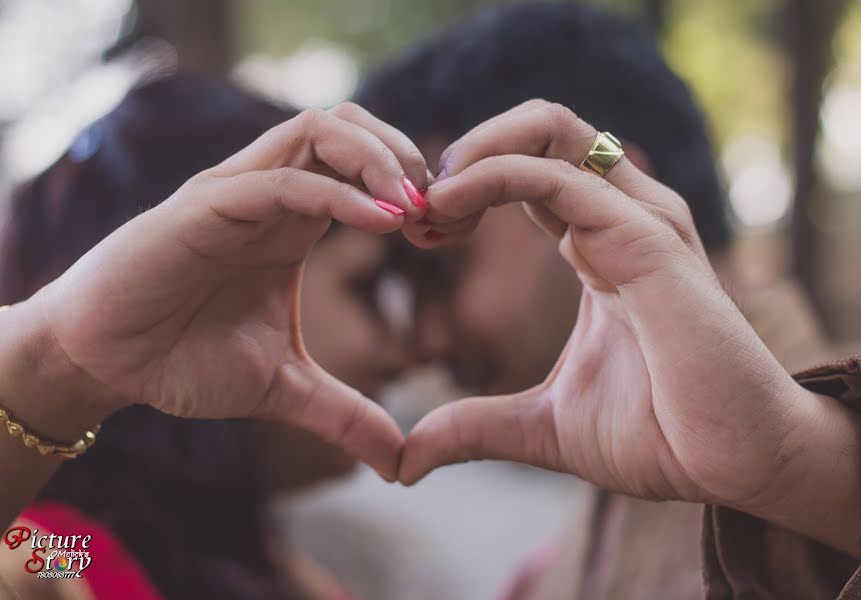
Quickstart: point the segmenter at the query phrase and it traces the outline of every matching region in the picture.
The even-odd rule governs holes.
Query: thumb
[[[279,373],[281,384],[269,416],[306,430],[339,447],[369,465],[388,481],[395,481],[404,440],[401,432],[391,416],[379,405],[359,392],[335,378],[308,358],[298,364],[286,363]]]
[[[552,405],[546,397],[544,385],[514,395],[467,398],[438,408],[424,417],[407,436],[398,477],[404,485],[412,485],[439,466],[478,459],[497,459],[514,461],[550,469],[559,469],[561,464]]]
[[[566,223],[541,204],[523,202],[522,205],[525,212],[530,219],[548,235],[557,241],[560,240],[568,229],[568,224]]]

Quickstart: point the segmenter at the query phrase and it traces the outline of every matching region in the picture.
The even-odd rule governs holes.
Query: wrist
[[[99,384],[71,363],[56,343],[41,309],[38,296],[0,312],[0,405],[40,436],[58,442],[73,442],[110,415],[120,405]]]
[[[778,475],[761,498],[766,501],[739,509],[861,558],[861,454],[861,430],[857,414],[833,398],[812,392],[793,381],[786,428],[787,432],[781,454],[783,463]]]

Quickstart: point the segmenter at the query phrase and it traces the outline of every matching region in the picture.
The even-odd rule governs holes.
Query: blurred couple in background
[[[488,10],[369,72],[356,94],[355,103],[415,141],[433,172],[445,148],[479,125],[536,97],[568,108],[600,130],[619,136],[632,163],[685,198],[712,266],[767,346],[789,371],[825,361],[830,355],[805,300],[790,280],[765,287],[749,283],[733,252],[733,235],[704,120],[688,90],[666,65],[650,34],[633,23],[583,5],[547,3]],[[397,236],[379,237],[341,226],[332,227],[311,254],[303,288],[303,332],[311,355],[328,372],[371,398],[379,395],[383,385],[417,364],[436,361],[450,368],[458,384],[478,394],[511,394],[541,383],[554,366],[576,321],[582,284],[539,228],[514,204],[496,208],[467,226],[469,236],[454,246],[425,253]],[[96,447],[60,469],[25,516],[51,530],[51,507],[68,506],[107,528],[145,573],[130,586],[150,586],[165,598],[350,599],[350,583],[291,547],[288,533],[273,534],[264,518],[267,499],[348,472],[353,463],[344,453],[300,429],[263,422],[182,420],[142,406],[123,410],[105,423]],[[297,112],[256,98],[228,83],[175,73],[140,84],[117,108],[82,132],[59,162],[17,191],[2,239],[0,304],[24,300],[61,274],[93,246],[134,215],[161,202],[195,174],[221,162]],[[765,597],[835,598],[854,568],[852,559],[749,516],[750,526],[715,530],[716,539],[704,537],[702,505],[677,502],[656,503],[593,488],[587,510],[579,511],[554,545],[511,577],[507,600],[724,597],[762,583]],[[393,276],[409,284],[413,301],[404,320],[383,289]],[[763,557],[755,574],[725,559],[755,545]],[[424,236],[434,244],[449,234],[435,229]],[[81,597],[109,597],[66,585]],[[6,579],[21,565],[0,563]]]

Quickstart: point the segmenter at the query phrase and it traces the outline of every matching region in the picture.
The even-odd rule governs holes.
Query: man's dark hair
[[[484,10],[472,20],[447,31],[408,52],[404,56],[371,72],[359,89],[357,101],[416,140],[438,135],[454,140],[478,124],[529,99],[540,98],[569,107],[600,130],[606,130],[639,146],[650,158],[657,178],[685,198],[707,249],[724,248],[732,238],[723,195],[704,121],[686,85],[669,69],[652,36],[644,27],[606,12],[577,3],[532,3]]]

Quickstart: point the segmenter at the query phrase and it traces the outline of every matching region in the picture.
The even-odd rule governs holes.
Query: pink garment
[[[94,600],[165,600],[163,595],[158,592],[143,569],[108,529],[70,505],[52,501],[43,501],[32,504],[20,516],[40,528],[39,535],[53,533],[62,536],[75,535],[92,536],[88,551],[93,561],[83,573],[83,578],[91,592]],[[337,583],[325,570],[320,570],[326,577],[332,600],[355,600],[353,596]]]
[[[529,558],[509,584],[505,592],[502,596],[502,600],[523,600],[533,588],[538,580],[543,576],[559,556],[560,550],[558,543],[550,543],[540,548]]]
[[[83,578],[92,593],[94,600],[115,600],[119,598],[126,600],[164,600],[163,595],[159,593],[143,569],[108,529],[76,509],[64,503],[49,501],[43,501],[32,504],[22,513],[21,517],[37,525],[41,531],[64,536],[79,535],[84,536],[88,535],[92,536],[88,551],[92,561],[83,572]],[[84,550],[79,544],[76,550]]]

